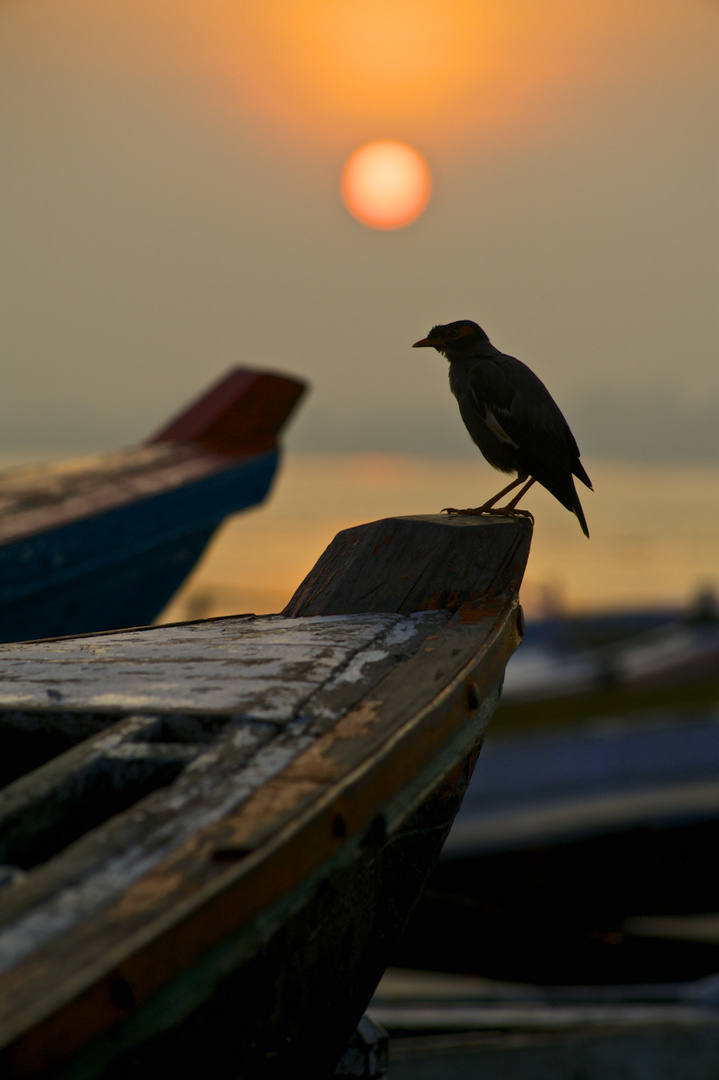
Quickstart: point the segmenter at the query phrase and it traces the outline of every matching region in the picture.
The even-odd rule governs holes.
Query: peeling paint
[[[314,690],[342,671],[345,681],[361,680],[364,665],[381,659],[376,648],[362,656],[362,651],[387,630],[395,632],[387,647],[393,649],[416,633],[416,625],[395,614],[299,618],[263,617],[221,620],[203,626],[204,634],[198,635],[199,626],[175,627],[105,636],[101,639],[71,639],[0,646],[0,709],[46,708],[48,681],[66,709],[171,712],[231,712],[266,720],[285,721]]]
[[[380,717],[384,702],[379,699],[367,699],[341,719],[333,733],[336,738],[357,738],[362,737],[370,733]]]
[[[387,650],[375,649],[367,649],[358,653],[352,658],[347,666],[337,677],[337,682],[348,682],[355,683],[362,680],[366,666],[387,659],[389,654]]]

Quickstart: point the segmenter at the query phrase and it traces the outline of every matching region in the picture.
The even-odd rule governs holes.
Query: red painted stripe
[[[233,454],[258,453],[276,447],[277,436],[306,388],[304,383],[288,377],[239,368],[234,369],[200,399],[148,441],[191,441],[217,452]]]

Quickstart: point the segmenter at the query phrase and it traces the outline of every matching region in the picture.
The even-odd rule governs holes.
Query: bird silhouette
[[[515,508],[533,483],[539,482],[565,507],[576,514],[584,534],[589,536],[586,520],[574,483],[575,476],[592,490],[592,484],[580,460],[579,449],[565,418],[541,380],[521,361],[495,348],[482,328],[471,320],[462,320],[434,326],[427,337],[416,342],[413,347],[433,347],[449,360],[450,388],[457,400],[461,416],[471,437],[489,463],[502,472],[517,474],[517,478],[481,506],[462,510],[446,507],[447,512],[464,514],[501,513],[523,513]],[[495,509],[493,504],[521,484],[525,485],[506,507]]]

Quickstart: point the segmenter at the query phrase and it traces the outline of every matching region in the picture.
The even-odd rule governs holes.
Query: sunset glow
[[[426,162],[416,150],[402,142],[391,140],[378,140],[366,144],[353,153],[346,163],[342,176],[342,195],[347,208],[362,223],[378,229],[395,229],[413,222],[425,209],[431,195],[431,178]]]
[[[604,85],[616,91],[641,79],[648,41],[667,51],[662,70],[676,72],[677,56],[672,44],[688,22],[700,16],[669,0],[611,0],[582,4],[561,0],[511,4],[498,0],[355,0],[224,0],[157,0],[152,6],[137,0],[98,5],[90,0],[52,0],[77,26],[72,48],[59,52],[77,71],[79,58],[107,70],[115,54],[120,60],[134,49],[140,67],[179,71],[194,100],[209,103],[214,111],[249,122],[262,138],[295,151],[299,146],[315,166],[317,151],[334,156],[339,146],[366,141],[379,130],[393,130],[450,160],[467,159],[479,145],[484,152],[521,143],[528,134],[556,137],[566,125],[575,124],[587,94]],[[684,72],[692,79],[696,64]],[[54,32],[48,21],[48,42]]]

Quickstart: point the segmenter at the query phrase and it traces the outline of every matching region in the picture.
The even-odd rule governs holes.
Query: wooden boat
[[[154,1077],[165,1075],[232,1077],[330,1076],[365,1008],[450,829],[498,699],[506,661],[522,637],[518,592],[532,529],[526,519],[418,517],[388,519],[339,533],[280,616],[246,616],[0,647],[0,721],[8,783],[0,797],[0,855],[7,884],[0,896],[0,1072],[6,1077]]]
[[[0,475],[0,642],[147,624],[157,616],[195,564],[224,517],[264,500],[278,465],[277,437],[304,390],[304,384],[292,378],[246,369],[235,369],[149,441],[128,449],[69,462],[7,470]]]

